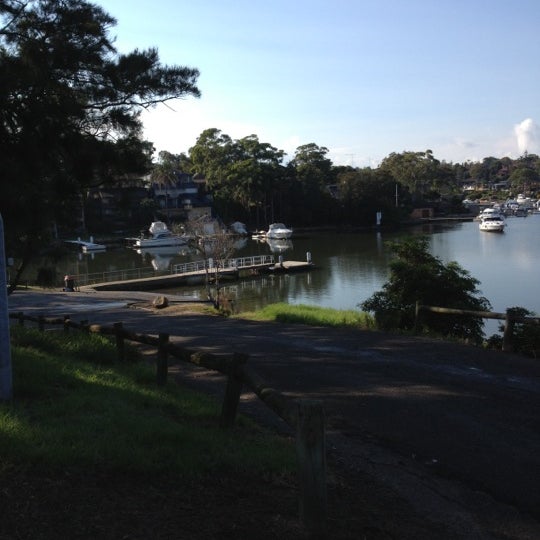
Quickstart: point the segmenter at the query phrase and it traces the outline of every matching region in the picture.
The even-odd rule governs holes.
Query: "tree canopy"
[[[194,68],[161,65],[157,49],[135,50],[128,54],[118,54],[109,33],[116,21],[101,8],[86,1],[74,0],[5,0],[0,3],[0,153],[3,170],[0,209],[6,227],[6,249],[22,261],[20,270],[51,236],[54,227],[74,227],[75,209],[89,186],[113,181],[118,173],[135,172],[142,174],[150,170],[153,145],[142,139],[141,110],[174,98],[201,95],[196,85],[199,72]]]
[[[255,134],[236,140],[217,129],[213,128],[204,131],[189,152],[194,172],[204,175],[208,189],[212,192],[217,210],[224,220],[248,218],[257,221],[260,214],[264,214],[265,222],[272,213],[276,199],[281,192],[279,184],[283,174],[282,163],[284,152],[267,143],[260,142]]]
[[[391,242],[389,245],[397,258],[390,263],[390,277],[381,290],[375,293],[361,304],[362,309],[374,313],[378,326],[383,329],[397,329],[412,330],[415,324],[415,312],[416,302],[427,305],[475,311],[488,311],[491,306],[486,298],[479,296],[479,281],[471,275],[456,262],[445,264],[438,258],[428,252],[428,237],[411,237],[399,242]],[[429,313],[422,317],[423,329],[447,337],[454,337],[479,343],[483,337],[483,322],[481,318],[461,315],[444,315]]]

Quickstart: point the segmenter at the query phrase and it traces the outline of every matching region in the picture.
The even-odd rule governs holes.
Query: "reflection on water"
[[[162,246],[160,247],[153,247],[138,249],[135,250],[137,254],[141,255],[144,261],[150,261],[152,268],[158,272],[167,272],[171,267],[174,258],[188,255],[191,251],[189,247],[185,246]]]
[[[540,314],[540,296],[538,292],[538,270],[540,266],[540,250],[538,246],[538,234],[540,230],[540,213],[524,218],[508,218],[508,226],[503,234],[488,233],[479,231],[477,222],[463,222],[448,224],[430,224],[399,232],[379,231],[373,230],[352,234],[314,233],[297,235],[285,245],[274,246],[251,239],[244,239],[238,244],[235,256],[265,255],[271,253],[283,256],[284,260],[305,261],[309,251],[316,269],[306,273],[256,277],[232,284],[228,282],[223,290],[234,299],[238,310],[256,309],[273,302],[303,303],[343,309],[356,309],[359,304],[381,288],[388,278],[388,266],[391,255],[385,243],[412,234],[429,234],[431,252],[445,262],[456,261],[480,282],[479,288],[492,305],[492,310],[503,312],[509,307],[518,305]],[[184,249],[170,253],[139,253],[132,249],[117,249],[93,254],[73,254],[56,264],[57,275],[92,273],[123,269],[136,269],[144,266],[168,270],[172,265],[201,259],[196,250]],[[187,287],[173,292],[206,296],[202,289]],[[33,269],[35,277],[38,266]]]

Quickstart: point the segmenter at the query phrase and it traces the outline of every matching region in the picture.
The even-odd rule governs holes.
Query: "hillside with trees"
[[[98,213],[97,221],[86,223],[83,216],[95,189],[115,188],[120,194],[116,210],[130,227],[147,226],[148,216],[161,210],[146,194],[133,201],[121,195],[128,182],[135,182],[140,192],[148,193],[151,182],[171,183],[179,173],[203,179],[196,184],[212,204],[212,211],[224,222],[243,221],[251,229],[265,228],[270,222],[281,221],[295,227],[333,226],[342,229],[375,225],[375,213],[382,212],[384,226],[397,226],[407,220],[414,208],[433,207],[436,216],[467,212],[462,203],[466,188],[469,200],[484,197],[504,199],[522,193],[536,199],[540,190],[540,157],[528,153],[516,159],[487,157],[481,162],[456,164],[438,160],[431,150],[391,153],[376,168],[335,165],[329,157],[329,148],[312,142],[299,146],[292,156],[252,133],[236,140],[215,127],[202,132],[187,153],[162,152],[155,162],[153,142],[143,139],[140,111],[179,97],[199,97],[197,68],[162,65],[156,49],[137,50],[120,55],[110,34],[117,22],[101,8],[89,2],[74,0],[7,0],[0,2],[0,157],[3,167],[0,212],[4,221],[6,252],[17,260],[17,276],[30,261],[62,231],[90,235],[97,222],[106,227]]]

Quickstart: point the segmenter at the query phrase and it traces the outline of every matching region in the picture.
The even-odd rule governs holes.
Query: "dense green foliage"
[[[440,259],[430,254],[428,250],[428,237],[414,237],[388,244],[397,258],[390,263],[390,277],[381,290],[375,293],[361,304],[362,309],[374,313],[377,324],[382,329],[412,330],[415,326],[415,318],[416,302],[425,305],[476,311],[487,311],[490,307],[489,300],[480,296],[476,285],[480,283],[454,261],[445,265]],[[483,322],[481,318],[464,315],[425,313],[420,320],[422,325],[419,330],[444,336],[462,339],[477,343],[481,342],[483,337]]]
[[[109,33],[116,21],[98,6],[79,0],[7,0],[0,3],[0,159],[2,165],[2,193],[0,209],[5,225],[7,251],[21,261],[20,273],[29,260],[52,238],[55,229],[64,226],[73,229],[81,215],[75,212],[90,186],[110,183],[127,173],[143,173],[150,170],[153,145],[141,139],[140,111],[160,102],[187,95],[198,96],[197,69],[175,66],[161,66],[156,49],[118,54]]]
[[[540,328],[538,324],[533,322],[529,323],[519,322],[515,321],[511,337],[511,348],[513,352],[535,358],[540,358]],[[514,307],[508,309],[516,317],[531,318],[536,317],[536,314],[522,307]],[[503,339],[501,335],[495,334],[488,339],[487,344],[489,348],[501,349]],[[499,327],[500,332],[504,332],[505,325],[501,324]]]
[[[487,158],[481,163],[454,164],[438,161],[431,151],[392,153],[376,168],[367,167],[335,166],[328,156],[329,150],[314,143],[299,146],[291,160],[285,165],[284,152],[267,143],[261,143],[255,134],[236,141],[215,127],[204,131],[187,155],[182,155],[182,170],[206,178],[208,191],[214,198],[216,211],[226,222],[237,218],[258,229],[273,221],[284,221],[294,226],[334,225],[340,227],[374,225],[376,212],[382,212],[384,225],[396,225],[409,218],[414,207],[432,207],[437,215],[468,212],[462,204],[464,187],[471,188],[470,197],[503,199],[514,198],[521,192],[536,199],[540,185],[540,158],[535,155],[525,155],[516,160]]]
[[[187,390],[170,380],[166,387],[156,387],[154,368],[142,360],[117,364],[115,346],[105,338],[81,333],[45,332],[14,327],[12,339],[14,387],[13,402],[0,405],[0,451],[3,467],[57,468],[84,467],[98,471],[157,473],[171,475],[195,476],[218,471],[236,471],[292,470],[294,466],[294,451],[287,442],[270,436],[242,417],[234,432],[219,428],[219,404],[209,398]]]

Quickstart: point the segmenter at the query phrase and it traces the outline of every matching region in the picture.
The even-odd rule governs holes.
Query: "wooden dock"
[[[276,263],[273,256],[265,256],[245,257],[241,259],[231,259],[222,264],[217,268],[212,265],[208,266],[208,261],[200,261],[173,266],[172,273],[156,276],[107,281],[90,284],[81,284],[97,290],[106,291],[116,291],[121,290],[138,291],[159,289],[201,284],[205,283],[207,279],[215,281],[217,272],[220,280],[231,280],[271,273],[283,273],[307,271],[315,268],[311,261],[280,261]]]

